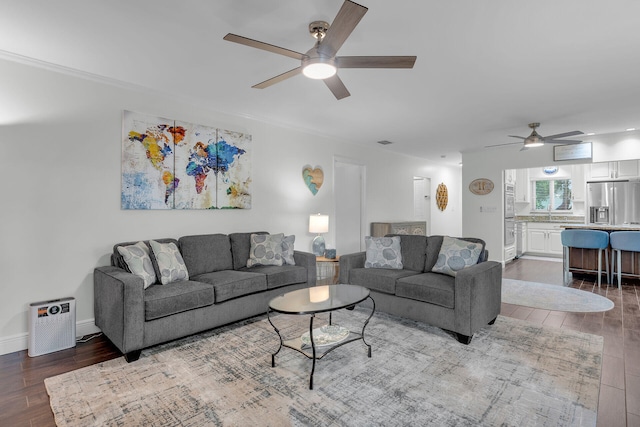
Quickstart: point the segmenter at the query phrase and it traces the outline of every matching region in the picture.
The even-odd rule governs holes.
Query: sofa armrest
[[[349,284],[350,274],[350,270],[357,268],[364,268],[365,263],[366,259],[366,252],[357,252],[359,253],[354,253],[340,256],[339,263],[339,278],[338,282],[342,284]]]
[[[294,251],[294,260],[296,265],[302,266],[307,269],[307,284],[310,286],[315,286],[317,277],[317,271],[316,256],[311,253],[299,251]]]
[[[455,279],[455,300],[454,304],[456,331],[470,336],[477,330],[485,326],[500,313],[501,305],[502,265],[495,261],[486,261],[466,268],[458,272]]]
[[[120,351],[126,353],[144,348],[144,288],[143,279],[115,266],[94,268],[94,307],[95,323]]]

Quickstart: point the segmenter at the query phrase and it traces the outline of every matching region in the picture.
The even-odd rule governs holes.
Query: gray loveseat
[[[461,239],[482,244],[482,251],[477,263],[458,272],[455,277],[431,271],[437,260],[443,240],[443,236],[428,236],[398,235],[400,239],[403,269],[365,268],[366,253],[362,252],[340,256],[339,283],[360,285],[369,288],[378,310],[430,324],[455,333],[460,343],[469,344],[474,333],[488,324],[493,324],[501,309],[501,291],[502,267],[500,263],[493,261],[487,261],[488,253],[484,247],[484,241],[472,238]]]
[[[218,234],[187,236],[178,239],[155,239],[160,243],[176,243],[189,274],[189,280],[164,284],[154,283],[145,289],[142,278],[130,273],[122,255],[117,250],[118,246],[129,246],[137,242],[128,242],[115,245],[111,257],[111,266],[99,267],[94,270],[94,301],[95,323],[125,356],[128,363],[138,359],[143,348],[265,313],[270,299],[284,292],[315,285],[316,279],[316,256],[310,253],[294,251],[295,265],[258,265],[246,268],[251,246],[251,233],[234,233],[228,235]],[[153,261],[156,277],[160,277],[157,261]],[[268,234],[263,231],[255,234]]]

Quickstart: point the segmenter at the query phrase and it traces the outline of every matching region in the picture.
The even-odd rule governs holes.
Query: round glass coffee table
[[[313,389],[313,378],[316,360],[320,359],[333,350],[348,343],[360,340],[368,347],[368,357],[371,357],[371,346],[365,340],[365,329],[375,311],[375,302],[370,295],[369,289],[355,285],[337,284],[339,285],[316,286],[288,292],[272,299],[269,303],[267,314],[268,319],[280,339],[280,345],[277,351],[272,354],[272,367],[275,367],[275,357],[283,347],[291,348],[303,354],[313,360],[308,388]],[[357,304],[369,299],[372,301],[372,310],[359,333],[332,324],[332,312],[341,309],[352,309]],[[309,331],[300,337],[285,340],[277,327],[273,323],[270,315],[271,311],[291,315],[310,315]],[[314,319],[316,314],[329,312],[329,324],[318,328],[314,330]]]

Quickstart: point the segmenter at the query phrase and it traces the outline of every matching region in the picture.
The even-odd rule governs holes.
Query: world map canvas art
[[[251,135],[201,125],[145,115],[129,111],[123,112],[122,163],[122,182],[121,201],[122,209],[251,209]]]

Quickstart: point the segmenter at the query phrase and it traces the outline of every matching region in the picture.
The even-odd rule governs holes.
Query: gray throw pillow
[[[282,255],[284,264],[291,265],[295,265],[294,254],[294,249],[295,235],[291,235],[283,237],[282,248]]]
[[[441,246],[437,261],[432,270],[434,272],[446,274],[455,277],[458,271],[477,263],[479,257],[482,250],[482,244],[444,236],[442,246]]]
[[[160,282],[164,285],[179,281],[185,281],[189,280],[189,277],[187,269],[183,259],[177,247],[174,243],[160,243],[150,239],[150,244],[158,266],[161,277],[160,278]]]
[[[150,256],[148,246],[143,242],[137,242],[136,244],[127,246],[118,246],[117,249],[127,265],[131,273],[143,279],[144,289],[156,282],[156,276]]]
[[[400,237],[396,236],[392,237],[375,237],[365,236],[366,255],[365,268],[376,268],[399,269],[403,269],[400,241]]]
[[[251,235],[251,245],[247,267],[250,267],[258,265],[272,265],[281,266],[284,262],[282,254],[282,246],[284,238],[284,234],[282,233],[270,235],[254,234]]]

